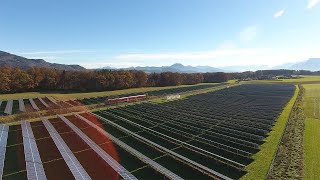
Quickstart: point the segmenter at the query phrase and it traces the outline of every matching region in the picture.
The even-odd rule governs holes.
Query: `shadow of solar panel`
[[[170,178],[167,178],[162,174],[158,172],[151,168],[152,167],[147,166],[147,167],[140,169],[134,172],[133,171],[133,175],[137,177],[139,179],[146,179],[159,180],[163,180],[168,179]]]
[[[24,151],[23,144],[18,144],[20,145],[11,146],[6,148],[6,156],[4,166],[3,174],[6,175],[14,173],[25,170],[26,168],[25,160],[24,155]]]
[[[3,180],[28,180],[27,176],[27,172],[25,171],[21,172],[19,172],[11,174],[11,175],[5,176],[4,175]]]
[[[45,163],[43,164],[47,178],[48,180],[73,179],[74,179],[73,175],[69,169],[69,168],[63,159],[59,159],[51,162]]]
[[[40,139],[36,140],[36,141],[41,158],[41,159],[43,163],[55,160],[56,159],[61,159],[62,157],[60,153],[55,144],[51,138],[48,138],[44,139]]]
[[[110,178],[111,179],[118,179],[119,177],[118,173],[113,170],[98,154],[91,149],[89,150],[84,151],[77,153],[75,153],[75,155],[78,160],[85,169],[92,179],[103,179],[106,177]]]

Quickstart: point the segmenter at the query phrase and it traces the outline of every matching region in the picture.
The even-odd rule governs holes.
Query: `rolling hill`
[[[85,70],[85,68],[79,65],[68,65],[53,63],[46,62],[45,60],[41,59],[30,59],[12,54],[2,51],[0,51],[0,67],[7,66],[13,67],[15,68],[28,69],[34,67],[40,67],[57,69],[62,70],[75,70],[79,71],[81,70]]]

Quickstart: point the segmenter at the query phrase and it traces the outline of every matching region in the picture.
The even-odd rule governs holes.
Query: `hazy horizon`
[[[73,0],[48,2],[38,0],[24,1],[13,0],[1,3],[0,10],[1,27],[0,32],[0,50],[30,58],[44,59],[49,62],[81,65],[87,68],[96,68],[108,66],[119,68],[142,66],[169,66],[175,63],[180,63],[184,65],[199,66],[223,67],[227,66],[264,65],[270,67],[291,62],[297,62],[320,57],[320,24],[316,23],[320,18],[320,0],[251,1],[213,1],[209,0],[195,1],[169,0],[154,2],[144,0],[134,1],[92,1],[88,3]]]

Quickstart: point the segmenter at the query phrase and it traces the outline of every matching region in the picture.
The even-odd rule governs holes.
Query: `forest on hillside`
[[[45,68],[32,68],[27,70],[23,70],[18,68],[6,67],[0,67],[0,93],[11,93],[35,91],[80,91],[82,92],[97,91],[116,90],[123,89],[145,87],[168,86],[188,85],[206,82],[224,82],[230,79],[230,74],[224,73],[193,73],[189,74],[183,73],[177,73],[169,72],[148,74],[142,71],[133,71],[121,70],[117,71],[113,70],[79,71],[69,71]]]

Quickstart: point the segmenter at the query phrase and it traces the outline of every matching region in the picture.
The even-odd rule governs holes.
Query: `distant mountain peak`
[[[299,70],[303,70],[316,71],[320,71],[320,58],[310,58],[307,60],[295,63],[288,63],[278,66],[277,66],[272,69],[282,69]]]
[[[169,67],[176,68],[181,68],[185,67],[183,64],[179,63],[175,63]]]

